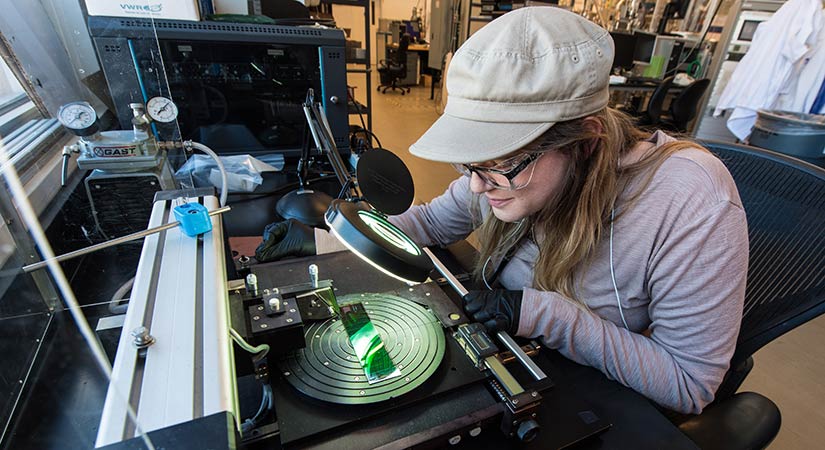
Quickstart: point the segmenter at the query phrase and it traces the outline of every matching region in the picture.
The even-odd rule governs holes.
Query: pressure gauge
[[[174,121],[178,115],[178,108],[170,99],[158,96],[150,99],[147,103],[146,107],[148,115],[156,122],[167,123]]]
[[[95,110],[88,102],[80,101],[63,105],[59,110],[57,115],[60,123],[75,135],[82,136],[88,136],[98,132],[98,127],[97,116]]]

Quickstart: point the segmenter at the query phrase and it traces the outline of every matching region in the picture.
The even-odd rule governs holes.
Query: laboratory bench
[[[406,435],[421,437],[421,433],[433,433],[430,445],[447,444],[435,436],[445,423],[464,427],[457,448],[550,448],[571,445],[575,448],[658,448],[689,449],[697,447],[669,421],[659,409],[641,395],[617,383],[595,369],[576,364],[556,352],[542,348],[535,361],[548,374],[552,384],[541,389],[543,399],[537,416],[542,429],[538,438],[525,447],[499,433],[497,418],[502,408],[483,381],[476,379],[429,396],[430,381],[400,400],[404,408],[390,408],[378,416],[359,410],[358,421],[320,436],[295,441],[294,448],[310,445],[331,447],[384,445],[388,440],[403,444]],[[3,329],[23,340],[36,339],[41,331],[46,331],[6,440],[6,449],[40,449],[93,448],[108,385],[68,311],[58,309],[53,312],[19,317],[14,323],[6,322]],[[115,290],[131,277],[140,258],[141,245],[128,244],[97,252],[63,264],[92,329],[109,314],[107,302]],[[361,292],[403,291],[407,286],[372,269],[351,253],[345,252],[282,260],[255,266],[260,279],[287,284],[306,276],[305,268],[313,262],[321,267],[322,276],[333,279],[339,295]],[[275,220],[274,204],[295,180],[287,173],[270,174],[254,194],[229,196],[232,211],[223,217],[227,236],[259,236],[264,225]],[[89,238],[77,230],[86,212],[79,197],[68,200],[69,210],[49,229],[54,242],[61,242],[56,250],[69,251]],[[252,416],[260,403],[260,386],[251,374],[238,377],[238,393],[242,418]],[[465,243],[450,250],[434,249],[464,280],[472,252]],[[239,448],[281,448],[277,438],[260,438]],[[441,289],[458,309],[461,301],[446,285],[427,284],[421,289]],[[159,443],[173,446],[175,435],[161,430],[149,434]],[[118,333],[100,339],[112,359],[118,338]],[[313,185],[336,194],[334,176]],[[486,426],[478,439],[466,432],[480,423]],[[288,388],[276,373],[272,374],[276,392]],[[302,399],[300,404],[320,404],[316,399]],[[246,354],[236,348],[236,362]],[[335,413],[338,421],[347,413]],[[321,403],[321,410],[332,410]]]

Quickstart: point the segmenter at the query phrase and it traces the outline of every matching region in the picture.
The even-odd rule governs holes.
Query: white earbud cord
[[[488,290],[493,290],[486,277],[486,269],[491,260],[491,256],[488,256],[482,268],[482,272],[481,273],[482,277],[482,281],[483,281]],[[516,227],[511,233],[504,241],[505,242],[511,239],[520,232],[522,226],[524,222],[523,218]]]
[[[618,309],[623,323],[626,329],[629,331],[629,328],[623,314],[623,310],[622,306],[615,276],[614,272],[613,259],[613,238],[614,230],[615,208],[611,212],[610,232],[609,241],[610,272],[615,295],[616,297]]]

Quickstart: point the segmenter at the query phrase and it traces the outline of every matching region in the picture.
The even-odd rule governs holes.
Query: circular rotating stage
[[[380,335],[394,364],[401,372],[401,376],[369,384],[341,321],[337,318],[315,323],[305,329],[306,347],[284,358],[280,363],[280,369],[284,379],[300,392],[317,399],[338,404],[365,404],[383,401],[405,394],[425,382],[437,369],[444,355],[446,342],[442,326],[432,313],[416,303],[391,294],[355,294],[338,298],[339,304],[362,302],[374,326]]]

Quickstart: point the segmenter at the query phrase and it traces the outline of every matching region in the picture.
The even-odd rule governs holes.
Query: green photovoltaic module
[[[369,383],[371,383],[398,376],[402,373],[394,364],[385,347],[380,335],[372,323],[362,303],[351,303],[339,307],[341,320]]]

